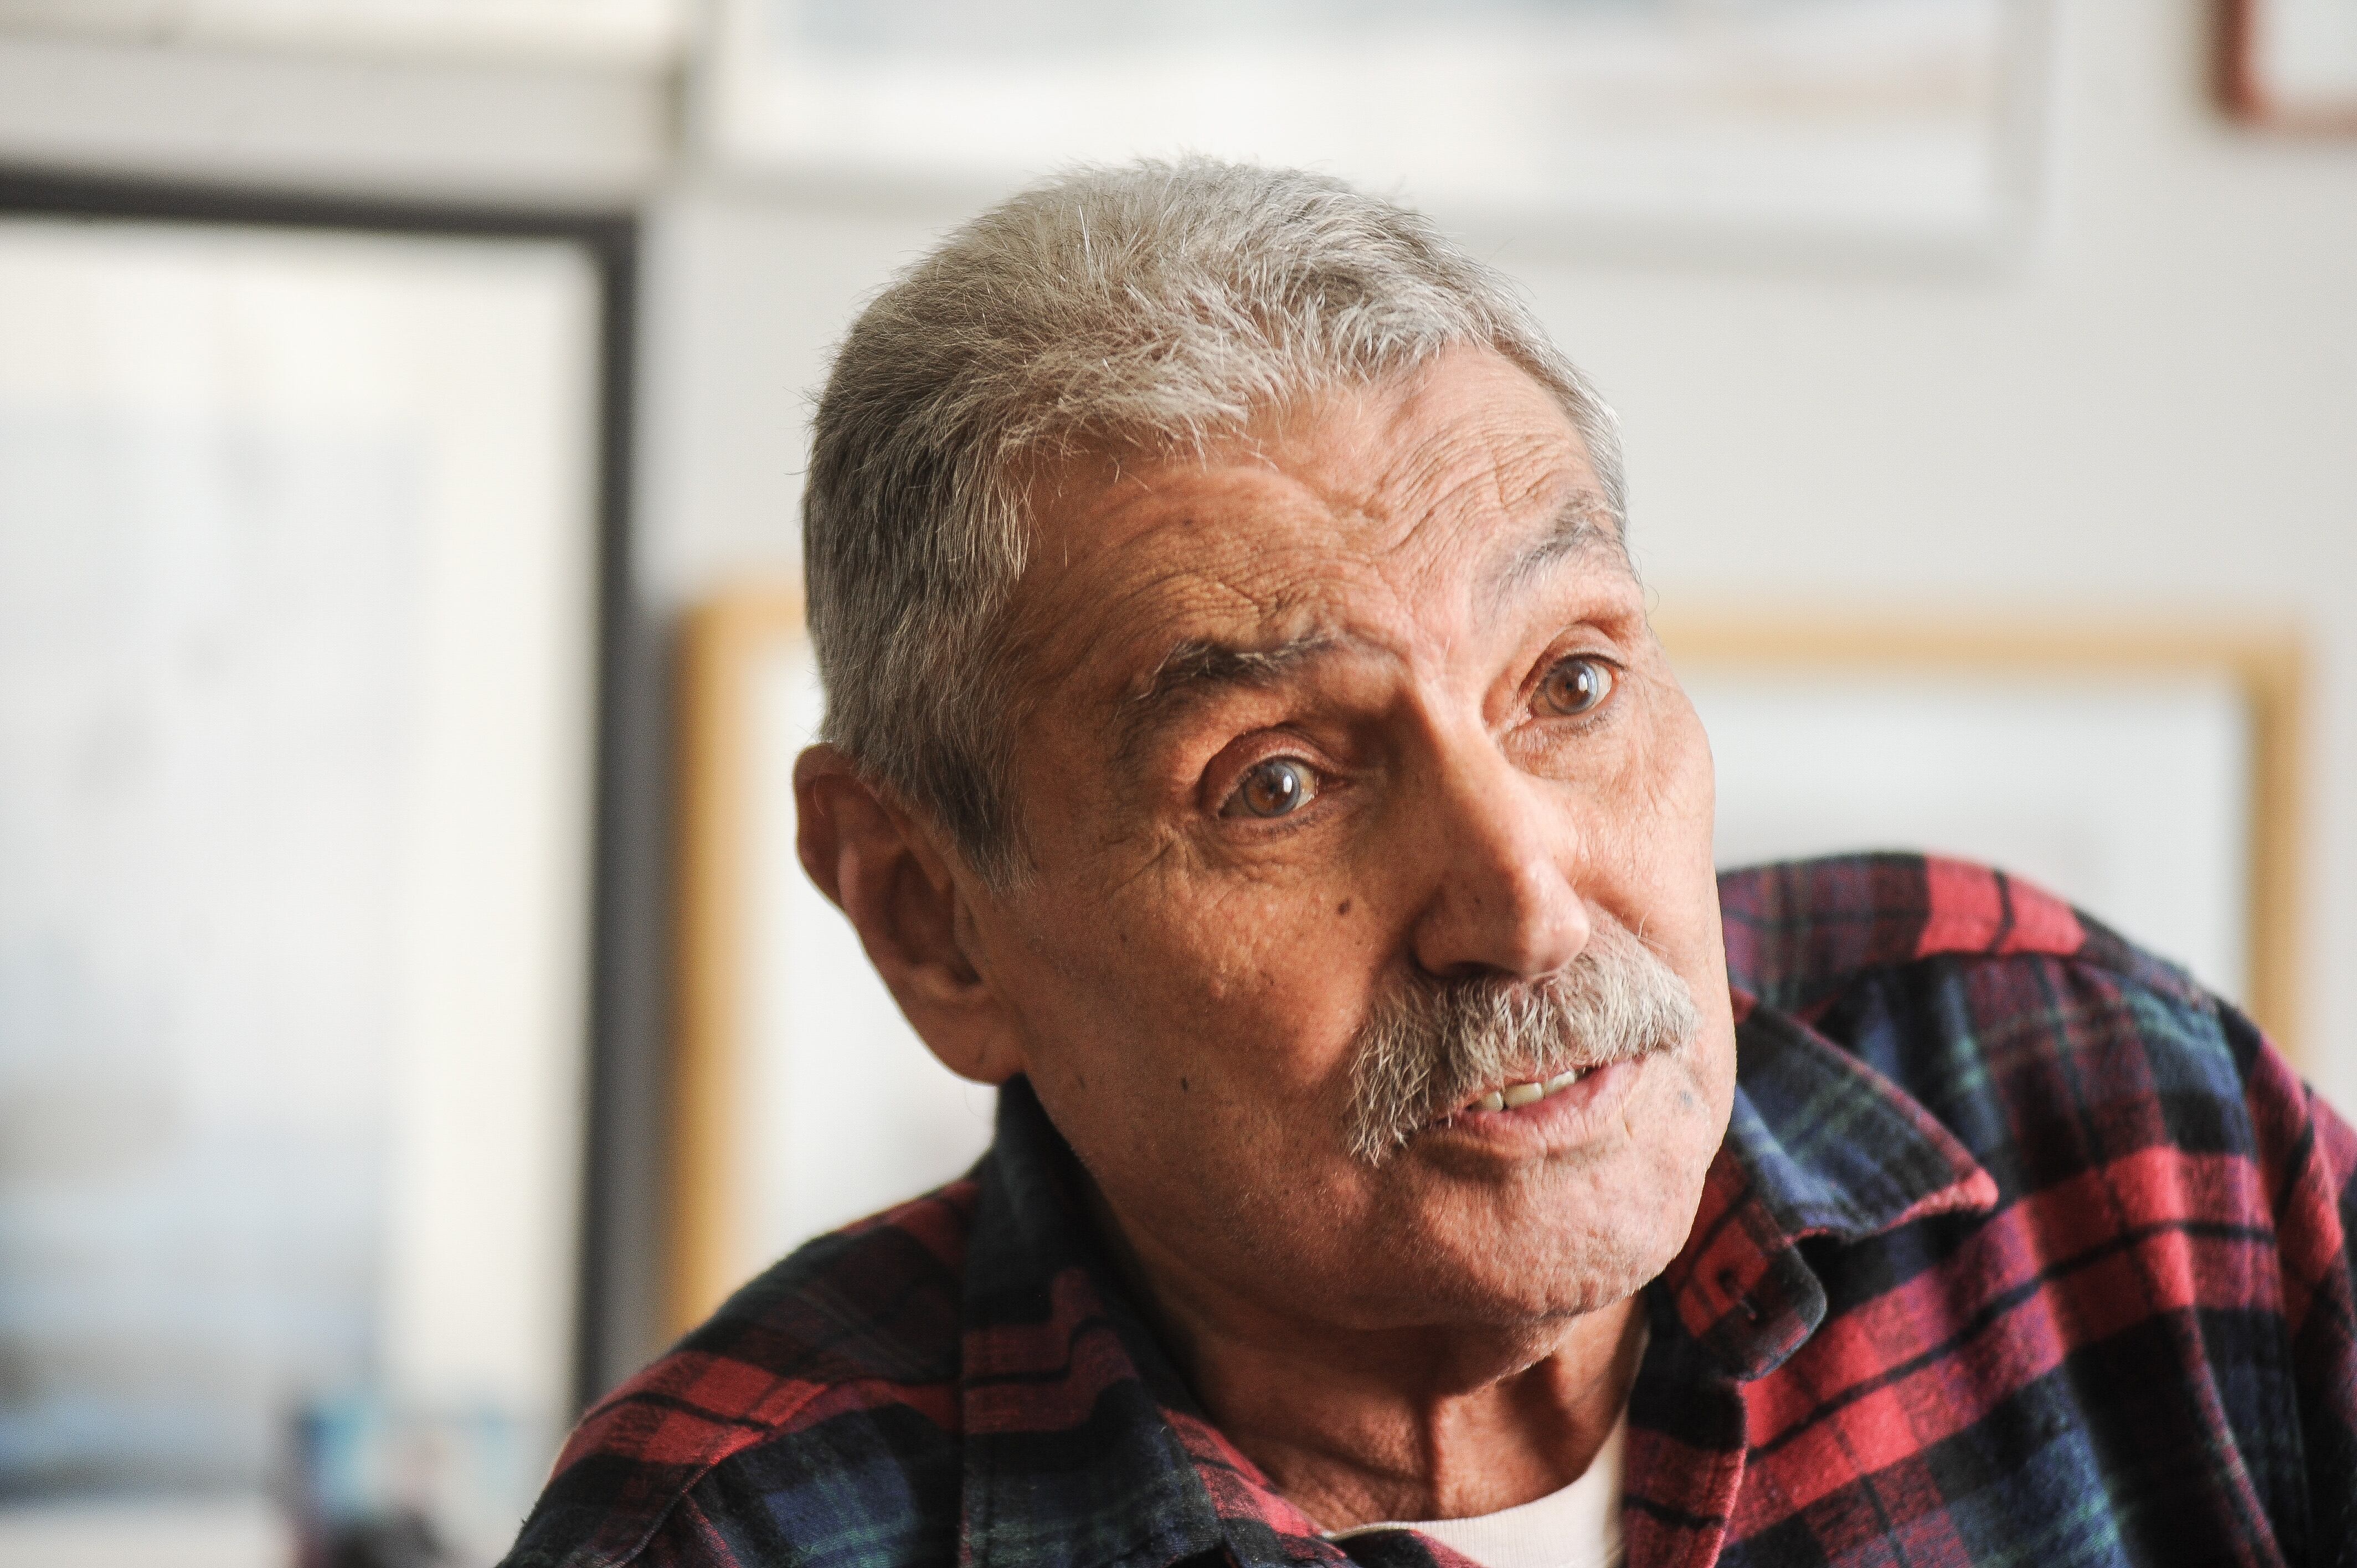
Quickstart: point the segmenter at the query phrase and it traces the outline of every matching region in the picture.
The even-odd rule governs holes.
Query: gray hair
[[[976,218],[897,278],[868,305],[843,341],[819,403],[804,503],[805,595],[828,706],[822,734],[870,779],[939,826],[981,876],[996,886],[1016,881],[1028,865],[1006,788],[1018,713],[1005,612],[1026,560],[1025,507],[1032,476],[1078,453],[1203,449],[1294,400],[1408,372],[1449,346],[1475,344],[1502,354],[1554,392],[1579,435],[1615,517],[1626,516],[1620,454],[1614,417],[1544,334],[1505,277],[1453,245],[1423,216],[1321,175],[1192,158],[1076,170],[1028,189]]]

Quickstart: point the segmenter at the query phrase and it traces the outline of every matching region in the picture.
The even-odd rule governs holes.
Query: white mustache
[[[1381,1000],[1359,1030],[1353,1051],[1351,1103],[1346,1131],[1352,1155],[1372,1165],[1389,1158],[1417,1131],[1454,1112],[1485,1090],[1508,1082],[1534,1081],[1678,1047],[1698,1032],[1701,1015],[1683,981],[1656,952],[1618,922],[1599,918],[1581,953],[1562,972],[1533,983],[1495,979],[1410,982]]]

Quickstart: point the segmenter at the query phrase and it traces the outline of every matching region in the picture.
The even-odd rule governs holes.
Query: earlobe
[[[959,1076],[995,1085],[1024,1070],[1024,1059],[1011,1014],[974,959],[970,886],[922,825],[867,784],[835,747],[821,745],[807,749],[797,761],[794,782],[798,811],[797,850],[815,886],[850,919],[869,959],[912,1026],[939,1058]]]

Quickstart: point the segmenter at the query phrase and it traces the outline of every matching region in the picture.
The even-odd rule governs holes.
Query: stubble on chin
[[[1705,1080],[1711,1054],[1700,1034],[1680,1047],[1652,1055],[1640,1064],[1645,1079],[1629,1099],[1621,1126],[1601,1145],[1585,1145],[1518,1168],[1461,1165],[1416,1140],[1366,1176],[1374,1193],[1367,1216],[1372,1251],[1391,1260],[1383,1272],[1396,1286],[1394,1310],[1504,1331],[1524,1325],[1534,1333],[1624,1301],[1660,1276],[1686,1243],[1707,1171],[1724,1137],[1724,1117],[1712,1115],[1720,1100]]]

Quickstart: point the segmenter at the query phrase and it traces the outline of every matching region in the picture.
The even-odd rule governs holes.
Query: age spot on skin
[[[1182,1076],[1180,1081],[1182,1092],[1190,1091],[1190,1085],[1188,1078]]]
[[[1338,916],[1347,916],[1352,906],[1352,900],[1347,898],[1338,905],[1337,912]]]

